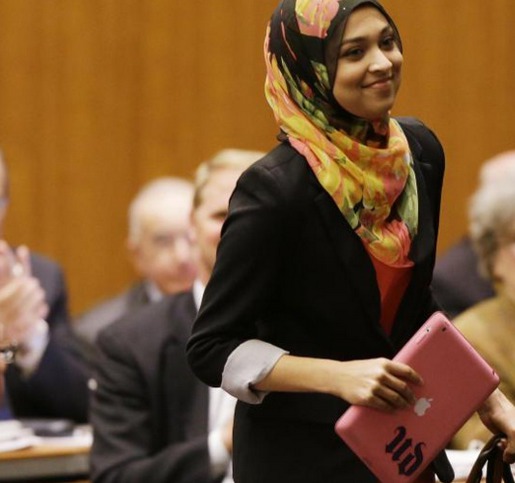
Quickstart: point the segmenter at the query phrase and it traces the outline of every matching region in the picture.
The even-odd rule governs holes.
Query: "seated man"
[[[62,272],[57,264],[43,257],[31,253],[23,246],[14,251],[1,239],[3,224],[9,199],[9,182],[7,168],[0,152],[0,249],[0,322],[5,336],[17,340],[18,350],[15,359],[5,370],[5,389],[8,395],[9,410],[15,418],[67,418],[79,422],[87,421],[87,367],[78,352],[77,342],[69,325],[66,291]]]
[[[224,150],[197,170],[194,201],[191,217],[195,255],[198,273],[192,289],[186,292],[169,296],[121,319],[102,331],[98,338],[99,357],[96,366],[96,390],[92,391],[91,416],[94,438],[91,456],[92,468],[92,481],[96,483],[122,482],[182,483],[203,483],[227,480],[232,446],[232,418],[235,400],[219,388],[210,389],[193,376],[186,359],[185,348],[204,288],[213,268],[222,225],[227,213],[229,198],[242,171],[263,155],[259,152],[234,150]]]
[[[99,331],[124,315],[151,302],[158,301],[166,294],[171,294],[190,288],[195,274],[189,237],[189,218],[193,193],[193,188],[190,182],[179,178],[159,178],[144,186],[131,203],[128,214],[129,228],[127,245],[130,258],[135,270],[141,278],[137,283],[122,293],[100,304],[78,317],[74,324],[75,331],[85,343],[84,348],[90,356],[97,335]]]

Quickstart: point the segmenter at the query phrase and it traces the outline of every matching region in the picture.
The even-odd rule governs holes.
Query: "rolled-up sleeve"
[[[279,359],[288,352],[276,346],[260,340],[252,339],[243,343],[234,350],[230,355],[224,368],[222,379],[222,388],[235,397],[245,402],[252,404],[260,404],[268,393],[263,391],[256,390],[251,386],[266,377],[273,368]]]

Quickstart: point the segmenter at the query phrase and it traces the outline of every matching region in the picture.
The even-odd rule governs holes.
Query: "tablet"
[[[408,483],[413,481],[448,443],[455,433],[494,390],[500,382],[497,374],[482,358],[452,323],[440,312],[436,312],[423,325],[393,359],[410,366],[420,374],[424,381],[422,386],[412,386],[417,402],[408,408],[389,413],[362,406],[353,405],[340,417],[335,426],[336,432],[357,456],[362,460],[382,483]]]

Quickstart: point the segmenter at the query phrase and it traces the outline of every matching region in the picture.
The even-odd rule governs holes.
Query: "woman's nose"
[[[382,71],[391,69],[393,65],[392,61],[389,58],[381,49],[377,48],[373,53],[373,57],[369,67],[370,71]]]

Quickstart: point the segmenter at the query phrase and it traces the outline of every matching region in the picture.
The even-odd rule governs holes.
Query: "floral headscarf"
[[[306,158],[320,183],[331,196],[347,221],[374,257],[391,266],[404,266],[412,264],[408,258],[411,241],[417,230],[418,220],[418,204],[416,183],[409,146],[400,125],[390,117],[373,122],[358,118],[341,107],[335,99],[332,92],[341,40],[347,19],[355,8],[363,4],[371,4],[381,12],[392,26],[398,45],[402,49],[400,38],[396,26],[380,4],[374,0],[283,0],[273,14],[268,27],[265,43],[265,55],[267,70],[265,93],[279,126],[293,147]]]

